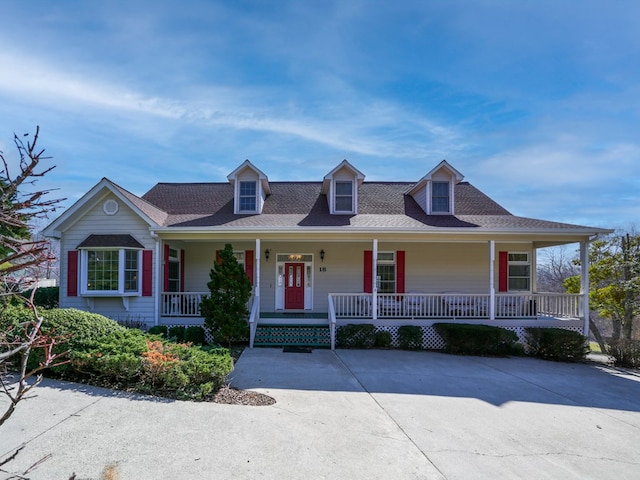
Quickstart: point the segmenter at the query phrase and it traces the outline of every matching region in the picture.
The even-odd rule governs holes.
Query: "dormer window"
[[[455,187],[464,179],[463,175],[444,160],[433,169],[412,187],[407,193],[413,197],[427,215],[455,215]]]
[[[257,181],[239,181],[239,212],[256,212],[257,198]]]
[[[351,165],[348,161],[344,160],[324,177],[322,189],[322,193],[326,195],[330,214],[343,215],[354,215],[358,213],[358,187],[364,182],[364,174]]]
[[[335,181],[335,211],[342,213],[352,213],[354,209],[353,208],[353,182],[349,181]]]
[[[270,192],[270,188],[268,180],[265,174],[255,167],[249,160],[245,160],[242,164],[227,176],[228,180],[234,188],[234,214],[261,214],[265,201]]]
[[[450,213],[450,186],[449,182],[441,181],[434,181],[432,184],[432,213]]]

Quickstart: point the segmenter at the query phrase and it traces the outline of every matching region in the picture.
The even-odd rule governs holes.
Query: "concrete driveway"
[[[120,479],[229,479],[324,479],[636,479],[640,477],[640,375],[593,364],[562,364],[527,358],[504,358],[462,357],[430,352],[319,350],[308,353],[285,353],[280,349],[245,349],[231,377],[232,385],[269,394],[278,401],[274,406],[258,407],[181,402],[118,393],[87,386],[49,381],[38,389],[38,397],[20,404],[17,412],[0,430],[0,453],[8,453],[24,442],[28,442],[9,469],[20,472],[47,455],[47,459],[28,476],[35,479],[67,479],[74,471],[78,478],[98,478],[106,465],[115,464]]]

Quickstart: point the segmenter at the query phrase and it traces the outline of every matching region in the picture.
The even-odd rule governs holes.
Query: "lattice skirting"
[[[326,347],[330,346],[330,334],[328,325],[277,325],[259,324],[256,332],[256,336],[254,340],[254,345],[289,346],[313,346]]]
[[[205,335],[205,341],[210,344],[214,343],[214,339],[213,336],[209,330],[201,325],[197,325],[189,324],[188,325],[182,324],[168,324],[166,325],[162,325],[167,327],[167,329],[170,329],[174,327],[184,327],[186,328],[196,326],[200,326],[203,328]]]

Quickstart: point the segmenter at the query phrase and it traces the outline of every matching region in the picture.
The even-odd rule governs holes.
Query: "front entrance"
[[[305,308],[304,297],[305,284],[304,275],[305,263],[285,263],[285,309],[297,309],[301,310]]]

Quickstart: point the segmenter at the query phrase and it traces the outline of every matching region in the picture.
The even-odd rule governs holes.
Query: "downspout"
[[[150,234],[151,238],[153,238],[155,242],[155,277],[154,302],[154,325],[157,326],[159,325],[159,310],[161,297],[160,282],[161,256],[161,241],[156,232],[151,229]]]

